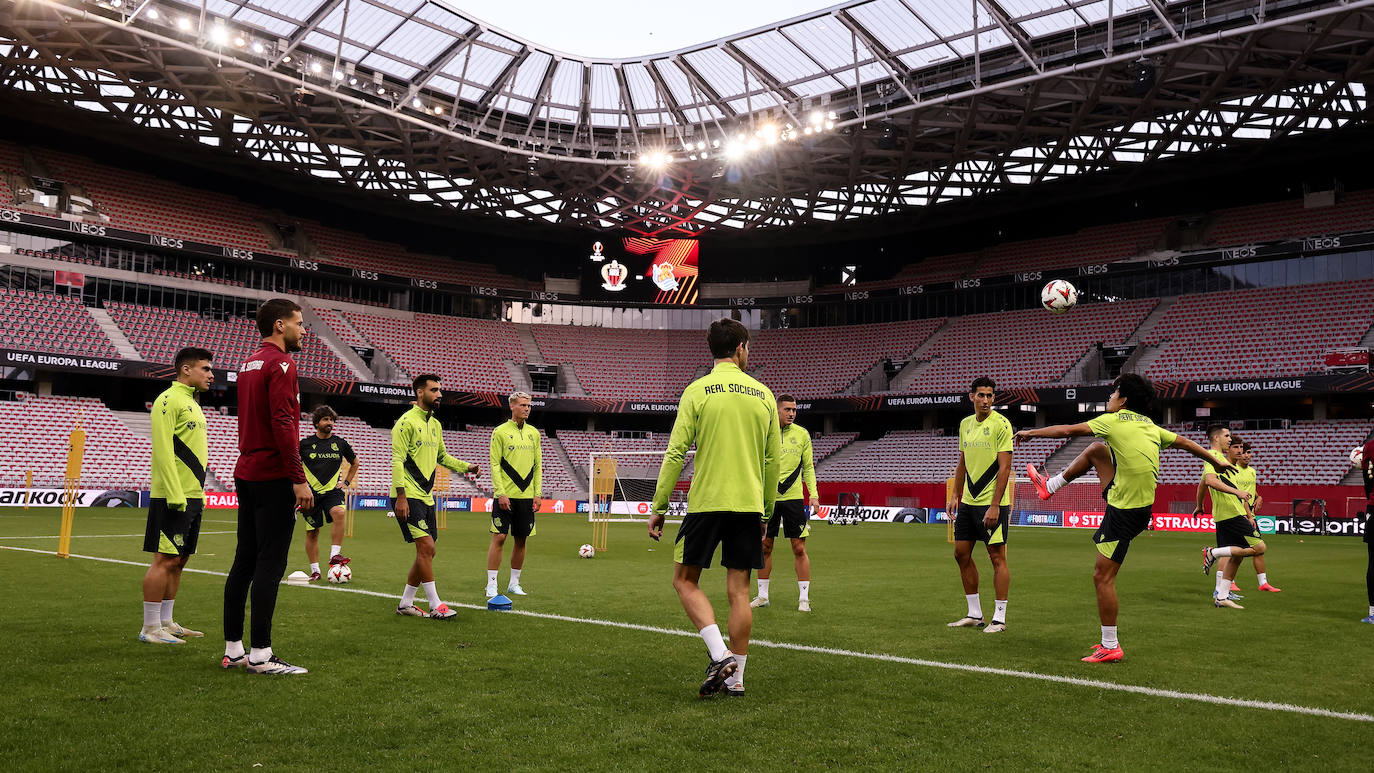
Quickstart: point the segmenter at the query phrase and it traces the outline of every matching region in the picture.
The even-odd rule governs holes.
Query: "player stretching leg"
[[[1263,554],[1266,546],[1259,536],[1250,508],[1251,495],[1233,485],[1232,471],[1219,476],[1210,465],[1204,465],[1202,472],[1203,484],[1213,490],[1212,507],[1218,547],[1203,547],[1203,573],[1208,573],[1217,559],[1225,557],[1231,558],[1217,573],[1213,602],[1215,607],[1244,609],[1230,598],[1232,582],[1241,558]],[[1213,448],[1208,455],[1235,466],[1242,453],[1242,440],[1233,438],[1225,427],[1213,427],[1208,437],[1225,438],[1212,441],[1214,445],[1225,444],[1225,452]]]
[[[1159,450],[1172,447],[1182,449],[1224,471],[1234,467],[1213,457],[1197,443],[1156,426],[1143,412],[1149,410],[1155,396],[1154,386],[1145,378],[1135,374],[1122,374],[1113,384],[1114,390],[1107,405],[1107,412],[1083,424],[1054,426],[1018,432],[1014,440],[1094,436],[1106,441],[1094,443],[1058,474],[1047,479],[1028,464],[1028,473],[1042,499],[1048,499],[1065,485],[1094,468],[1104,488],[1103,493],[1107,503],[1104,518],[1093,538],[1098,551],[1093,576],[1101,626],[1101,641],[1083,661],[1094,663],[1121,661],[1125,656],[1117,634],[1118,600],[1114,582],[1133,538],[1145,530],[1151,520],[1159,469]]]
[[[764,566],[758,577],[758,595],[750,604],[753,608],[769,607],[769,586],[772,567],[771,553],[780,528],[791,543],[799,589],[799,612],[810,612],[809,591],[811,576],[810,558],[806,550],[806,541],[809,535],[809,514],[803,502],[803,482],[810,495],[811,513],[819,513],[819,498],[815,476],[812,443],[809,433],[795,422],[797,411],[796,401],[791,395],[777,395],[777,404],[781,429],[782,471],[773,515],[769,518],[763,542]]]
[[[1253,451],[1251,443],[1242,441],[1242,454],[1237,462],[1238,470],[1231,476],[1235,486],[1251,495],[1251,512],[1257,516],[1264,500],[1257,492],[1257,474],[1253,464]],[[1268,582],[1267,575],[1267,550],[1265,554],[1259,554],[1252,557],[1252,562],[1257,573],[1258,591],[1280,593],[1282,591]],[[1231,559],[1238,564],[1240,559]],[[1234,572],[1230,575],[1234,578]]]
[[[968,609],[967,616],[948,624],[949,627],[984,627],[978,588],[979,574],[971,555],[976,541],[984,542],[994,570],[995,609],[992,623],[985,628],[985,633],[1004,632],[1009,588],[1009,570],[1006,557],[1011,499],[1008,484],[1012,467],[1012,442],[1014,431],[1010,423],[1003,415],[992,410],[995,386],[992,378],[980,377],[973,381],[969,395],[976,413],[963,419],[960,426],[958,463],[954,475],[954,486],[947,507],[947,513],[955,513],[955,560],[959,567]]]

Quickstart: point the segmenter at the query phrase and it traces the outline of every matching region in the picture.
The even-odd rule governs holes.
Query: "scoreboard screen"
[[[588,300],[633,304],[694,305],[699,295],[699,243],[693,239],[662,239],[642,237],[630,237],[619,241],[594,242],[589,253],[582,261],[581,296]]]

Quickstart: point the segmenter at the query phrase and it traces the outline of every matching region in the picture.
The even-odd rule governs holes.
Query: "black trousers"
[[[251,648],[271,647],[272,622],[279,585],[286,568],[295,525],[295,496],[290,480],[250,481],[235,479],[239,503],[236,553],[225,583],[223,620],[225,641],[243,640],[245,605],[252,593]]]
[[[1369,606],[1374,607],[1374,542],[1367,542],[1368,554],[1368,559],[1366,579]],[[1367,523],[1365,529],[1369,529],[1372,525]]]

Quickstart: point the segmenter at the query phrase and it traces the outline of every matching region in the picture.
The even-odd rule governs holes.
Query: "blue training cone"
[[[498,595],[488,600],[488,609],[495,611],[507,611],[512,610],[513,606],[511,599],[504,595]]]

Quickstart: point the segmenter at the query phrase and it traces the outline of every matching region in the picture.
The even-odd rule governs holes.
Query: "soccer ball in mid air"
[[[345,584],[351,581],[352,575],[351,569],[346,564],[338,564],[330,567],[327,573],[328,582],[336,584]]]
[[[1042,288],[1041,297],[1042,306],[1053,313],[1059,314],[1068,311],[1076,305],[1078,298],[1078,292],[1074,286],[1065,280],[1052,280]]]
[[[578,555],[582,558],[586,559],[593,558],[596,552],[593,546],[589,544],[584,544],[579,547]]]
[[[1362,467],[1363,461],[1363,446],[1356,446],[1350,453],[1349,458],[1352,467],[1358,468]]]

